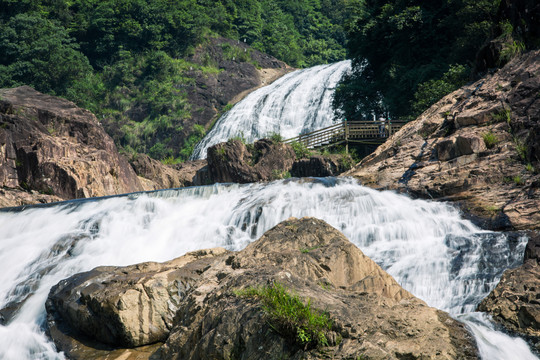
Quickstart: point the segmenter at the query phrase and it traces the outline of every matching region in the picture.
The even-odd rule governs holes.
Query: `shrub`
[[[283,138],[281,134],[277,133],[272,133],[269,137],[270,141],[271,139],[274,144],[282,143],[283,142]]]
[[[296,141],[295,141],[291,143],[291,145],[295,153],[297,159],[306,158],[311,157],[312,153],[304,144]]]
[[[291,294],[284,286],[279,283],[273,283],[272,285],[260,287],[250,287],[235,292],[236,296],[256,298],[261,301],[265,313],[272,328],[285,337],[294,338],[296,343],[306,348],[329,346],[327,335],[332,326],[332,321],[329,316],[328,313],[312,308],[310,300],[305,304],[301,298],[296,295]]]
[[[491,131],[488,132],[483,134],[483,139],[486,146],[489,149],[493,148],[499,141],[496,135]]]
[[[522,178],[520,177],[522,176],[516,175],[518,176],[514,176],[512,179],[515,184],[519,186],[519,185],[523,185],[523,183],[524,183]]]

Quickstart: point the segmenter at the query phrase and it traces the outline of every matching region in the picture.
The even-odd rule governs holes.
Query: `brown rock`
[[[199,279],[199,275],[214,257],[228,253],[224,249],[216,248],[192,252],[171,261],[161,264],[149,262],[121,268],[109,267],[99,267],[91,271],[76,275],[52,288],[46,306],[49,314],[53,314],[61,325],[70,329],[75,336],[88,337],[95,341],[116,346],[133,347],[146,345],[167,339],[176,312],[187,294]],[[54,329],[55,335],[62,339],[61,333],[52,320],[51,325]]]
[[[443,312],[429,307],[404,289],[339,232],[322,221],[311,218],[296,219],[291,218],[270,230],[259,240],[237,253],[214,253],[215,257],[203,258],[188,262],[182,258],[162,264],[149,263],[123,268],[101,268],[64,280],[51,290],[47,306],[53,337],[58,346],[70,346],[71,342],[57,340],[70,334],[61,325],[67,318],[70,326],[95,338],[112,339],[120,344],[143,344],[153,339],[163,340],[163,333],[168,331],[168,338],[159,351],[142,358],[183,359],[224,359],[235,358],[250,359],[271,358],[314,359],[320,358],[349,359],[361,354],[366,359],[477,359],[474,342],[463,326]],[[235,295],[235,290],[274,283],[279,282],[305,300],[309,299],[312,307],[327,311],[334,323],[327,333],[329,345],[322,349],[308,349],[298,345],[294,339],[285,337],[275,330],[256,299]],[[150,324],[159,324],[155,338],[141,335],[141,328],[148,329]],[[111,328],[121,330],[132,340],[125,342],[126,337],[110,334]],[[72,346],[64,350],[74,359],[82,358]],[[172,301],[177,309],[170,327],[172,311],[165,305]],[[108,330],[95,328],[105,317]],[[154,322],[146,315],[160,313]],[[142,289],[152,296],[152,304]],[[90,331],[81,327],[90,324]],[[118,354],[128,350],[117,349]],[[144,310],[153,307],[155,312]],[[86,309],[92,305],[92,313]],[[160,316],[168,321],[158,320]]]
[[[146,191],[162,189],[176,188],[195,185],[196,181],[194,179],[197,172],[207,164],[206,160],[189,161],[174,165],[166,165],[161,162],[151,158],[145,154],[137,154],[134,158],[129,161],[135,171],[144,187]]]
[[[21,192],[21,196],[14,199],[4,197],[0,202],[4,206],[14,206],[41,201],[92,197],[124,193],[142,190],[142,186],[130,165],[118,152],[112,140],[105,132],[95,117],[88,111],[77,107],[70,101],[42,94],[26,86],[0,90],[0,186],[7,188],[11,195],[15,190]],[[23,190],[29,191],[31,196],[23,194]],[[42,197],[39,193],[55,196]],[[33,196],[31,190],[35,191],[37,195]]]
[[[209,148],[207,153],[208,169],[211,181],[220,183],[224,182],[247,183],[261,181],[267,181],[282,178],[284,174],[290,170],[295,159],[295,154],[291,146],[283,143],[275,143],[267,139],[263,139],[256,142],[249,148],[239,140],[233,140],[228,142],[217,144]]]
[[[537,93],[540,86],[540,51],[533,51],[515,59],[497,72],[471,85],[466,86],[446,96],[416,119],[405,126],[372,154],[361,161],[357,167],[345,174],[357,177],[363,184],[377,188],[395,189],[417,196],[456,202],[469,216],[483,227],[494,229],[540,229],[540,98]],[[488,136],[494,136],[495,142],[488,145],[484,139]]]
[[[307,177],[311,176],[318,177],[336,176],[350,169],[355,161],[348,155],[342,155],[336,154],[334,155],[314,155],[309,158],[295,161],[290,171],[291,176],[298,177]]]

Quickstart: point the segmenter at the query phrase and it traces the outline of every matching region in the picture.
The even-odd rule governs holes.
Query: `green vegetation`
[[[521,160],[524,161],[527,159],[528,151],[526,144],[522,141],[516,138],[514,138],[514,142],[516,147],[516,150]]]
[[[373,115],[394,118],[414,118],[443,96],[481,75],[481,71],[488,71],[481,62],[476,62],[476,56],[488,40],[496,39],[502,47],[498,64],[488,66],[501,66],[527,48],[539,47],[540,41],[536,31],[531,31],[536,21],[523,9],[533,9],[536,5],[535,0],[524,0],[519,6],[523,17],[518,19],[515,15],[510,16],[515,7],[506,2],[486,0],[438,0],[430,1],[350,0],[347,5],[350,16],[346,23],[349,56],[353,59],[353,72],[343,79],[335,94],[334,105],[338,117],[350,119],[371,119]]]
[[[535,170],[532,164],[531,163],[527,163],[529,164],[526,164],[526,170],[529,172],[534,173],[535,171]]]
[[[322,246],[312,246],[314,247],[302,248],[300,249],[301,253],[309,253],[310,251],[315,250],[321,247]]]
[[[517,175],[513,177],[512,180],[514,183],[515,184],[519,186],[524,184],[524,182],[522,178],[520,177],[522,176]]]
[[[510,126],[511,123],[511,118],[512,114],[511,109],[507,108],[505,108],[505,109],[492,115],[495,122],[502,122],[506,121]]]
[[[210,37],[222,36],[243,42],[258,50],[271,54],[293,66],[302,67],[345,59],[345,33],[342,25],[346,17],[345,0],[245,0],[241,1],[219,0],[72,0],[68,1],[30,0],[20,1],[0,0],[0,88],[29,85],[42,92],[65,97],[94,112],[125,154],[142,152],[162,161],[175,162],[187,159],[195,142],[200,140],[202,130],[192,126],[191,114],[198,109],[191,109],[187,100],[187,89],[194,84],[194,73],[215,74],[220,71],[211,55],[199,65],[187,60],[199,45],[207,43]],[[252,51],[225,42],[221,47],[225,59],[258,65],[252,58]]]
[[[282,171],[277,169],[273,169],[271,175],[271,179],[274,180],[286,179],[291,178],[291,175],[289,171]]]
[[[283,142],[284,139],[283,138],[281,134],[277,133],[273,133],[269,136],[267,136],[274,144],[278,144]]]
[[[296,343],[305,348],[323,347],[329,345],[327,335],[332,326],[332,321],[327,313],[313,308],[309,299],[306,304],[299,296],[290,293],[281,283],[273,283],[272,285],[259,287],[249,287],[245,289],[236,291],[235,294],[241,297],[256,298],[262,303],[263,309],[268,318],[268,322],[273,329],[285,337],[295,339]]]
[[[487,131],[489,132],[483,134],[482,136],[485,144],[488,149],[490,149],[494,147],[499,141],[499,140],[495,134],[491,131]]]
[[[312,152],[302,143],[295,141],[291,143],[290,144],[295,152],[296,158],[297,159],[308,158],[312,156]]]

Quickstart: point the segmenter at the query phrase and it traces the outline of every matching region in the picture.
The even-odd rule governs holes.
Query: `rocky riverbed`
[[[473,359],[477,357],[475,344],[465,327],[442,311],[429,307],[400,286],[397,282],[344,237],[341,233],[324,222],[313,218],[290,218],[265,233],[260,239],[236,253],[217,248],[194,252],[165,263],[146,263],[125,267],[102,267],[68,278],[52,288],[47,303],[50,332],[58,347],[73,359],[104,359],[113,352],[117,357],[144,359],[222,359],[237,358],[248,359],[273,358],[310,359],[321,358],[348,359],[360,356],[366,359]],[[272,321],[258,299],[241,296],[239,290],[281,283],[290,293],[296,294],[313,308],[327,313],[331,320],[331,327],[324,332],[328,345],[312,348],[304,346],[293,336],[287,336]]]

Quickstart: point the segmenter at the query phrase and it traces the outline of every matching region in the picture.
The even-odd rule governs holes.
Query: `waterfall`
[[[431,305],[449,312],[467,324],[476,336],[483,360],[536,359],[523,339],[511,337],[495,330],[484,314],[472,313],[478,302],[493,289],[505,269],[516,266],[521,262],[527,239],[482,230],[460,217],[459,211],[449,204],[412,199],[389,191],[381,192],[361,186],[355,180],[346,178],[327,178],[323,179],[287,179],[266,184],[218,185],[132,194],[101,199],[80,200],[46,206],[0,212],[0,312],[6,318],[0,328],[0,359],[63,359],[44,335],[45,313],[44,304],[51,286],[70,275],[102,265],[126,265],[146,261],[165,261],[194,250],[219,246],[238,251],[281,221],[291,217],[313,216],[324,220],[342,232],[367,255],[377,262],[405,288]]]
[[[332,125],[333,111],[331,104],[333,91],[339,80],[351,67],[350,59],[330,65],[322,65],[290,73],[277,80],[270,85],[259,89],[250,94],[219,119],[204,139],[195,148],[190,160],[206,158],[206,148],[236,136],[242,136],[247,142],[251,142],[274,133],[280,134],[285,138],[289,138],[321,128]]]

